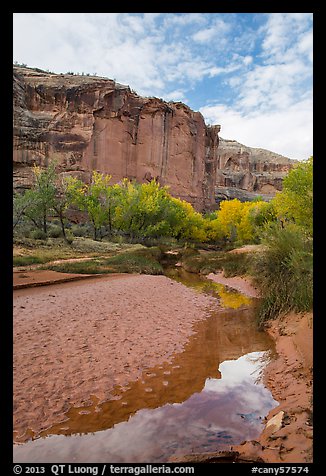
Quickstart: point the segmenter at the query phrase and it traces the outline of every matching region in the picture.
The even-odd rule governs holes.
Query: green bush
[[[159,274],[163,274],[163,269],[162,265],[158,262],[154,254],[138,252],[125,252],[109,258],[105,261],[106,265],[111,266],[115,272],[132,273],[151,274],[155,275]]]
[[[88,259],[90,260],[71,262],[64,262],[56,264],[48,265],[44,266],[43,268],[65,273],[90,274],[104,274],[112,272],[111,270],[104,266],[100,260],[92,259]]]
[[[27,256],[14,256],[13,259],[13,266],[25,266],[35,264],[39,264],[44,262],[44,260],[43,259],[39,257],[26,255]]]
[[[103,253],[110,252],[119,250],[122,246],[116,243],[104,242],[96,241],[90,238],[80,237],[76,237],[73,241],[72,246],[76,251],[90,253],[88,252]]]
[[[193,273],[207,274],[221,270],[221,260],[222,252],[209,252],[199,253],[196,249],[194,253],[187,252],[185,255],[183,252],[181,260],[182,266],[186,271]]]
[[[47,235],[46,234],[43,230],[38,229],[34,229],[30,234],[30,237],[36,240],[45,240],[47,239]]]
[[[248,274],[250,274],[252,255],[248,253],[225,253],[221,259],[221,266],[223,270],[225,277],[242,276]]]
[[[70,229],[74,236],[77,237],[83,237],[90,236],[91,234],[89,227],[89,226],[81,224],[73,224]]]
[[[312,238],[299,227],[293,224],[282,228],[277,224],[273,224],[266,229],[263,243],[267,246],[264,252],[256,254],[253,260],[253,270],[256,285],[261,289],[262,298],[258,313],[258,321],[261,326],[266,320],[275,318],[279,315],[290,311],[301,312],[312,309],[313,299],[313,249]]]
[[[48,236],[52,238],[59,238],[62,234],[62,230],[60,226],[51,224],[49,227],[48,232]]]
[[[15,228],[14,231],[14,237],[21,238],[26,237],[24,238],[29,238],[33,229],[30,223],[22,220]]]
[[[86,261],[74,262],[69,262],[52,265],[47,266],[47,269],[51,269],[56,271],[72,273],[91,274],[122,273],[132,273],[151,274],[155,275],[159,274],[163,274],[163,270],[162,266],[158,260],[161,252],[157,247],[146,249],[142,249],[130,250],[118,253],[117,255],[107,258],[94,258]]]
[[[69,229],[65,231],[66,238],[66,242],[69,244],[72,244],[74,240],[75,237],[74,236],[72,232]]]

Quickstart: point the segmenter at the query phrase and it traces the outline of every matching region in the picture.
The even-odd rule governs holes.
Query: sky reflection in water
[[[257,436],[262,429],[262,418],[277,404],[262,383],[257,382],[261,368],[270,352],[251,352],[237,359],[222,362],[219,367],[222,378],[207,378],[203,390],[199,393],[195,393],[182,403],[170,403],[155,409],[141,409],[127,421],[116,424],[110,429],[84,435],[74,435],[70,436],[56,435],[38,439],[16,448],[15,462],[26,461],[86,462],[166,462],[171,455],[180,455],[194,452],[215,451]]]

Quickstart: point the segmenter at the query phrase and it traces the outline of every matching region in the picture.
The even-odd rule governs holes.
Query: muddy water
[[[253,317],[254,305],[246,296],[187,273],[173,271],[169,276],[202,292],[207,292],[217,297],[224,309],[195,325],[195,330],[183,352],[175,355],[173,361],[147,370],[138,381],[132,382],[126,390],[115,388],[114,399],[98,406],[95,398],[92,406],[72,409],[67,413],[67,421],[54,426],[42,433],[40,438],[21,445],[14,445],[14,462],[167,462],[170,457],[195,452],[216,451],[245,440],[256,438],[263,429],[263,418],[277,403],[260,381],[261,371],[273,354],[273,343],[265,333],[256,330]]]

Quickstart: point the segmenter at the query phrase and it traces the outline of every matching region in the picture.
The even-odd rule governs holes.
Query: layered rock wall
[[[280,155],[261,149],[254,149],[233,141],[219,138],[220,126],[206,126],[202,115],[179,102],[165,102],[157,98],[144,98],[139,96],[128,87],[106,78],[48,73],[41,70],[14,66],[14,188],[20,190],[30,187],[33,182],[32,164],[47,166],[50,161],[56,160],[61,175],[71,174],[89,183],[93,169],[112,176],[112,183],[117,183],[125,177],[140,182],[146,182],[155,178],[163,185],[168,185],[172,195],[188,201],[199,211],[215,209],[220,199],[232,199],[249,200],[260,194],[268,200],[282,187],[283,178],[295,162]]]
[[[89,182],[93,169],[111,175],[113,184],[125,177],[142,182],[155,178],[163,185],[169,185],[171,194],[191,202],[197,210],[210,209],[214,204],[214,193],[216,170],[219,126],[207,127],[201,114],[180,103],[168,103],[156,98],[142,98],[125,86],[104,78],[52,74],[26,68],[14,67],[14,187],[19,188],[29,187],[32,182],[31,165],[35,163],[45,167],[52,160],[57,160],[62,174],[70,173]]]
[[[274,196],[276,192],[282,190],[283,179],[296,162],[295,161],[264,149],[252,148],[248,147],[233,140],[226,140],[220,137],[219,141],[215,195],[217,200],[228,198],[237,198],[244,200],[249,200],[259,195],[268,200]]]

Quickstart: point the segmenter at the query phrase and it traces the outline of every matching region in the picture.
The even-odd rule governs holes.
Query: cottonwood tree
[[[92,177],[91,184],[85,184],[80,180],[73,177],[67,177],[67,192],[70,203],[78,207],[82,211],[86,212],[93,227],[94,236],[94,240],[99,240],[102,238],[101,233],[101,227],[108,224],[110,215],[110,223],[112,228],[112,213],[111,188],[109,184],[111,176],[102,174],[98,172],[94,171]]]
[[[294,167],[283,180],[283,188],[282,192],[277,193],[273,201],[278,217],[283,220],[295,222],[299,226],[303,228],[311,234],[313,231],[313,157],[311,157],[305,161],[301,162]]]
[[[34,165],[33,170],[35,182],[32,188],[26,191],[22,199],[25,203],[24,215],[31,220],[33,224],[47,235],[48,229],[47,221],[54,204],[56,195],[56,189],[55,182],[56,178],[55,163],[51,163],[46,169],[42,169],[38,166]]]

